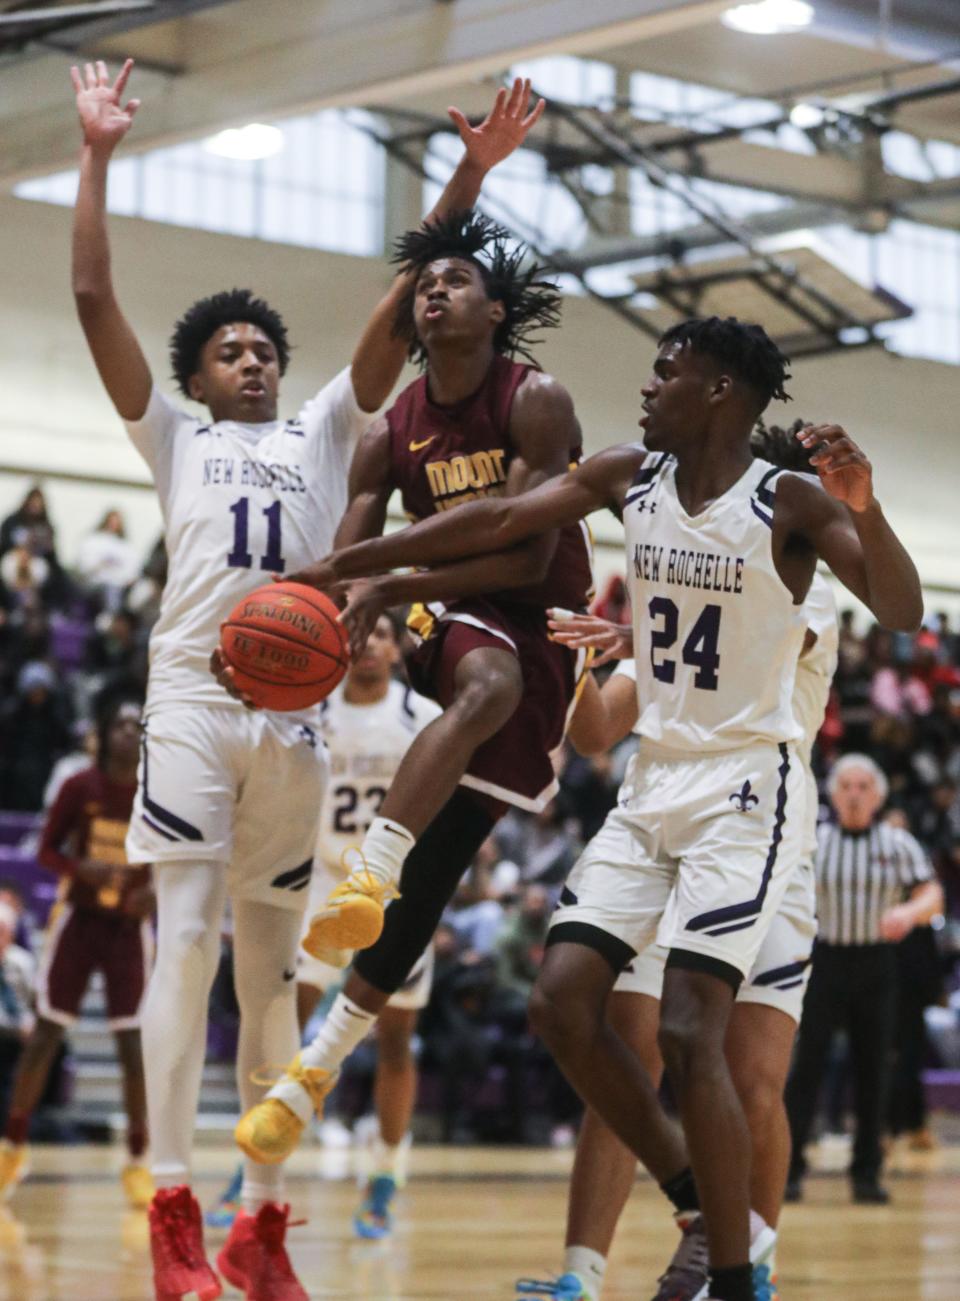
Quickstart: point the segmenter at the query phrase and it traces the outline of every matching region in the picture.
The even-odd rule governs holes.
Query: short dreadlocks
[[[182,392],[189,397],[189,378],[197,372],[201,350],[215,332],[224,325],[239,321],[250,323],[260,328],[270,339],[277,351],[280,375],[286,372],[290,354],[287,330],[281,316],[262,299],[254,296],[251,290],[234,288],[199,300],[192,305],[177,322],[169,342],[173,376]]]
[[[693,318],[674,325],[660,337],[660,347],[674,343],[686,344],[695,352],[711,358],[756,392],[760,411],[764,410],[772,399],[791,401],[783,386],[790,378],[789,359],[783,354],[761,326],[740,321],[736,317],[721,318],[714,316],[707,318]]]
[[[750,444],[753,455],[770,462],[782,469],[815,475],[816,469],[810,463],[809,458],[813,450],[805,448],[795,436],[809,423],[799,418],[788,428],[772,425],[768,426],[760,419],[751,436]]]
[[[427,222],[397,239],[392,260],[404,274],[411,275],[411,285],[398,306],[393,329],[397,337],[410,339],[409,358],[424,367],[427,354],[413,326],[417,276],[427,265],[441,258],[453,257],[473,263],[479,270],[489,298],[504,304],[505,318],[497,327],[492,342],[496,352],[534,362],[530,349],[538,342],[533,332],[558,326],[562,299],[555,283],[543,279],[545,268],[537,264],[523,265],[528,250],[521,244],[511,249],[511,232],[484,215],[469,209]]]

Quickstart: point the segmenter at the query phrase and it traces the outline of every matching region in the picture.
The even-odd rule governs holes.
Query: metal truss
[[[777,209],[737,220],[696,183],[702,179],[725,179],[710,174],[709,149],[719,142],[740,140],[748,132],[775,131],[789,121],[787,110],[744,126],[697,130],[640,119],[632,105],[614,104],[609,110],[551,100],[551,130],[530,136],[525,147],[544,156],[549,176],[565,188],[584,215],[590,236],[577,251],[553,248],[534,219],[486,196],[483,205],[555,270],[575,277],[585,293],[647,335],[658,336],[661,328],[638,303],[636,293],[602,292],[590,280],[591,269],[649,259],[663,274],[645,277],[645,287],[680,315],[696,314],[699,297],[723,277],[747,279],[804,323],[804,340],[795,350],[806,355],[884,343],[876,320],[863,317],[784,257],[770,251],[760,242],[771,235],[838,222],[874,221],[882,229],[892,209],[885,192],[880,140],[892,110],[911,99],[956,92],[956,80],[878,97],[876,103],[858,104],[856,111],[827,107],[818,148],[848,158],[863,170],[864,184],[857,202],[782,189],[793,201]],[[624,235],[610,230],[611,195],[594,193],[583,180],[582,169],[591,165],[642,173],[651,185],[681,201],[691,214],[691,223],[651,236]],[[431,136],[452,132],[448,119],[392,107],[370,109],[385,126],[381,131],[367,120],[356,123],[378,140],[392,158],[422,177],[435,180],[424,161]],[[690,251],[713,246],[731,248],[745,259],[737,273],[712,271],[710,261],[687,261]],[[911,197],[954,192],[956,183],[909,186]],[[756,189],[779,189],[758,176]],[[683,267],[682,283],[670,272]]]

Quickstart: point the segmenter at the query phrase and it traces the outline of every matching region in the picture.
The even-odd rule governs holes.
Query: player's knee
[[[662,1011],[657,1037],[657,1042],[666,1070],[675,1084],[681,1084],[696,1071],[710,1064],[715,1055],[709,1038],[698,1020]]]
[[[570,991],[558,991],[548,980],[538,980],[535,984],[528,1003],[528,1014],[531,1027],[555,1055],[562,1058],[564,1054],[582,1045],[589,1036],[591,1019],[587,1011]]]
[[[459,689],[451,707],[455,711],[459,725],[467,731],[481,733],[485,736],[493,735],[510,717],[519,705],[522,694],[522,677],[518,665],[514,668],[498,668],[494,670],[479,670]]]
[[[779,1074],[765,1071],[761,1067],[755,1071],[740,1074],[735,1080],[736,1090],[751,1130],[755,1132],[763,1132],[767,1127],[779,1108],[783,1106],[784,1081]]]

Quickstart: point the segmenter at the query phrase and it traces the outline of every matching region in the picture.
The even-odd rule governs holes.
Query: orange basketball
[[[233,671],[237,685],[261,708],[284,711],[306,708],[324,699],[339,684],[347,669],[349,652],[344,630],[337,617],[338,609],[328,597],[305,584],[282,582],[259,587],[236,605],[221,629],[221,647]]]

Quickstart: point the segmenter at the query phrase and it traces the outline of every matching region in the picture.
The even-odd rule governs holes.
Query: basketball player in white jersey
[[[790,1154],[790,1132],[784,1104],[784,1089],[809,974],[816,929],[816,898],[813,868],[818,812],[817,785],[810,766],[813,745],[822,721],[837,661],[838,627],[832,588],[822,576],[815,575],[803,609],[807,632],[796,675],[793,705],[804,732],[796,750],[807,779],[806,825],[801,858],[747,980],[740,986],[725,1040],[726,1057],[748,1121],[753,1154],[750,1176],[751,1256],[756,1301],[777,1301],[775,1248]],[[564,1268],[555,1282],[518,1281],[518,1295],[566,1301],[598,1301],[614,1232],[634,1182],[636,1158],[592,1110],[587,1111],[580,1132],[570,1188]],[[609,1023],[638,1055],[657,1086],[664,1066],[657,1045],[659,1007],[667,950],[654,943],[629,964],[617,980],[606,1011]],[[605,753],[637,725],[636,667],[633,658],[621,660],[600,690],[592,679],[583,694],[567,735],[580,754]],[[654,1301],[696,1301],[707,1293],[707,1248],[702,1216],[696,1210],[676,1214],[683,1238],[661,1280]],[[617,653],[632,652],[632,632],[591,616],[581,616],[551,625],[558,640],[573,646],[616,647]]]
[[[277,417],[278,386],[290,353],[280,315],[245,290],[216,294],[194,304],[176,325],[171,346],[174,374],[183,395],[208,407],[209,419],[188,415],[161,393],[112,288],[106,218],[107,172],[113,151],[130,127],[139,102],[120,103],[133,63],[128,61],[112,85],[103,62],[72,72],[84,140],[73,239],[73,287],[80,321],[107,392],[153,475],[164,517],[170,573],[153,637],[139,788],[127,848],[131,863],[154,862],[159,926],[157,961],[143,1012],[143,1041],[156,1194],[150,1215],[156,1296],[169,1301],[194,1293],[209,1301],[222,1286],[204,1255],[199,1208],[190,1190],[189,1161],[205,1046],[207,1000],[219,953],[220,920],[229,891],[235,924],[235,980],[242,1015],[237,1079],[245,1108],[262,1094],[249,1077],[263,1063],[286,1061],[298,1042],[293,979],[305,887],[309,876],[327,759],[316,729],[317,713],[251,713],[222,693],[207,668],[223,620],[240,597],[275,574],[289,573],[329,546],[346,502],[347,470],[355,441],[403,369],[407,342],[392,334],[397,303],[406,286],[398,280],[374,312],[349,367],[324,386],[292,421]],[[243,1208],[218,1259],[221,1271],[253,1301],[306,1301],[283,1246],[289,1207],[281,1206],[281,1171],[250,1164],[244,1169]],[[526,114],[530,84],[517,81],[477,129],[451,110],[468,150],[438,205],[442,213],[472,205],[485,172],[517,147],[543,107]]]
[[[353,661],[344,681],[321,707],[320,731],[330,751],[331,771],[321,814],[314,870],[305,917],[309,918],[349,872],[350,853],[375,817],[403,756],[418,733],[442,712],[439,706],[391,676],[400,659],[400,626],[388,615],[380,616],[362,654]],[[405,1143],[416,1098],[417,1074],[411,1044],[418,1016],[429,1000],[433,967],[432,946],[422,955],[400,989],[390,999],[377,1022],[377,1064],[374,1091],[378,1130],[374,1144],[373,1168],[353,1224],[358,1235],[368,1239],[385,1237],[392,1227],[391,1203],[403,1176]],[[339,982],[353,954],[347,951],[331,951],[326,963],[300,949],[297,962],[298,1004],[301,1027],[305,1027],[323,992]]]
[[[750,455],[751,430],[772,397],[785,398],[786,360],[760,327],[711,317],[680,323],[662,336],[652,375],[642,389],[644,442],[604,450],[564,476],[518,497],[469,502],[449,516],[439,514],[391,536],[368,540],[321,560],[297,576],[321,587],[407,565],[430,566],[498,550],[608,507],[623,517],[637,661],[641,755],[620,806],[585,852],[569,879],[567,902],[554,916],[544,964],[531,999],[531,1018],[574,1087],[654,1174],[679,1210],[702,1209],[710,1246],[710,1297],[717,1301],[751,1301],[748,1128],[723,1052],[735,992],[751,970],[799,857],[804,827],[805,779],[794,748],[802,733],[791,706],[796,666],[804,635],[803,608],[818,557],[890,628],[914,630],[923,614],[916,569],[885,518],[873,491],[871,463],[841,427],[811,426],[798,435],[821,479],[791,474]],[[655,936],[667,951],[658,1042],[678,1099],[691,1166],[673,1128],[664,1126],[653,1086],[639,1059],[605,1023],[606,1001],[618,975]]]

